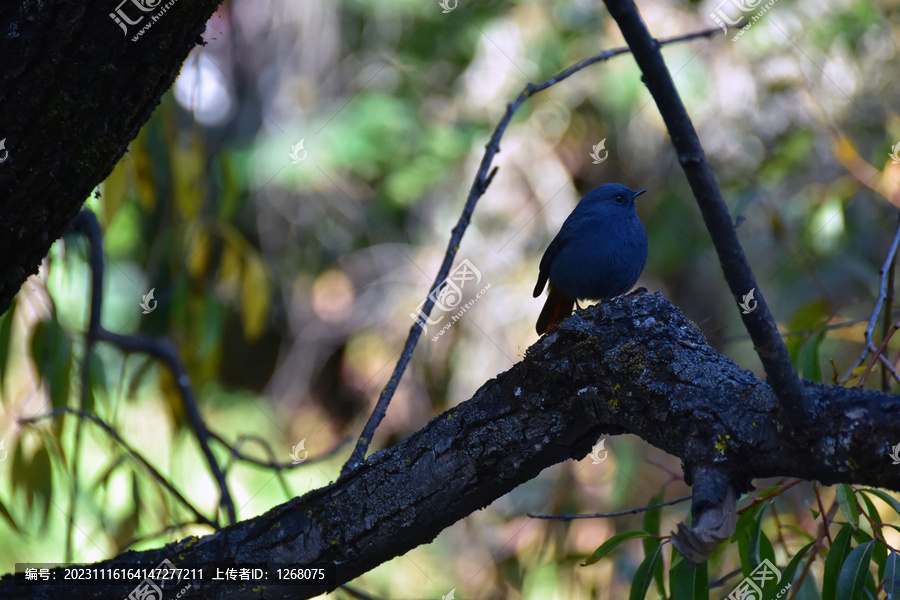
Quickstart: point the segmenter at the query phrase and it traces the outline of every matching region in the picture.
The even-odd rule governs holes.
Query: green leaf
[[[887,559],[884,575],[883,584],[884,591],[887,595],[888,600],[896,600],[900,599],[900,554],[891,551]]]
[[[31,351],[35,366],[47,389],[54,408],[66,406],[69,393],[70,376],[72,361],[72,344],[59,324],[54,313],[50,320],[37,322],[31,342]],[[54,422],[54,430],[58,433],[61,427],[61,419]]]
[[[859,510],[854,491],[849,484],[838,484],[836,487],[838,503],[842,512],[850,524],[855,528],[859,528]]]
[[[709,600],[708,562],[705,562],[695,568],[689,561],[683,559],[673,547],[673,557],[669,575],[672,596],[672,600]]]
[[[630,591],[629,600],[644,600],[653,579],[653,575],[660,561],[662,548],[658,546],[641,564],[636,571],[633,583]]]
[[[823,331],[816,335],[811,337],[800,349],[797,357],[798,369],[802,377],[806,378],[818,383],[822,383],[822,375],[820,363],[819,349],[822,342],[825,338],[825,332]]]
[[[761,564],[763,559],[767,559],[775,564],[774,553],[771,543],[762,531],[763,518],[773,500],[769,500],[761,505],[756,514],[756,517],[749,541],[748,552],[748,557],[750,561],[750,569],[751,571]]]
[[[4,503],[0,499],[0,515],[4,520],[8,522],[11,527],[18,533],[23,533],[17,524],[15,520],[9,511]]]
[[[879,582],[883,579],[887,560],[889,553],[887,546],[882,542],[877,540],[876,539],[872,557],[872,561],[878,566],[877,574]]]
[[[837,597],[843,600],[863,600],[866,582],[869,575],[869,565],[873,547],[873,542],[869,542],[853,549],[847,557],[841,569],[837,584]]]
[[[41,446],[39,450],[33,455],[28,471],[28,479],[32,488],[32,492],[42,504],[43,510],[41,523],[43,532],[48,524],[49,511],[51,503],[52,491],[52,466],[49,452],[46,446]]]
[[[877,575],[879,580],[883,579],[888,552],[887,546],[881,542],[876,542],[872,559],[878,567]],[[869,498],[867,494],[862,493],[858,493],[857,497],[865,506],[865,513],[868,517],[871,523],[877,524],[881,522],[881,518],[874,504]],[[873,534],[878,535],[881,528],[874,524],[873,529]]]
[[[15,310],[15,300],[13,300],[10,305],[9,309],[2,315],[0,315],[0,398],[3,398],[3,385],[8,358],[12,353],[10,347],[13,317]]]
[[[861,491],[874,496],[880,499],[892,507],[899,516],[900,514],[900,501],[888,494],[880,490],[868,488],[861,490]]]
[[[659,536],[662,508],[660,507],[645,512],[644,519],[644,530],[654,536]],[[662,561],[658,561],[654,577],[660,596],[664,598],[666,594],[664,582],[664,566]],[[648,556],[660,545],[660,541],[658,537],[649,537],[642,540],[644,551],[644,555]],[[665,490],[664,485],[655,496],[650,499],[649,505],[654,505],[659,504],[663,501]]]
[[[797,569],[801,561],[810,548],[815,544],[815,542],[811,542],[798,551],[782,572],[782,578],[780,582],[783,585],[792,582]],[[815,557],[813,555],[812,561]]]
[[[586,566],[597,562],[618,546],[624,542],[633,539],[648,537],[651,535],[644,531],[636,530],[632,530],[617,534],[610,538],[594,551],[590,557],[581,566]]]
[[[101,358],[94,352],[89,359],[88,372],[88,383],[87,392],[84,410],[91,414],[95,414],[94,408],[96,404],[97,392],[103,392],[104,396],[108,398],[108,387],[104,364]]]
[[[861,499],[866,508],[866,513],[872,521],[876,523],[880,523],[881,521],[880,515],[877,510],[875,506],[866,494],[860,493],[856,496]]]
[[[852,528],[848,524],[843,524],[839,532],[835,538],[826,558],[824,572],[822,595],[822,600],[837,600],[837,591],[836,584],[843,564],[849,552],[851,539]],[[846,600],[842,596],[839,600]]]

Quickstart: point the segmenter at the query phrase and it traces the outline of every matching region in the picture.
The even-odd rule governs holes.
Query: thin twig
[[[856,385],[857,388],[862,388],[868,376],[877,361],[886,366],[885,370],[889,369],[899,382],[900,380],[893,368],[883,355],[885,349],[893,336],[900,327],[900,319],[897,320],[882,341],[878,348],[876,349],[872,359],[866,368],[859,381]]]
[[[79,409],[85,412],[89,388],[90,362],[93,346],[96,340],[96,334],[99,329],[102,306],[103,259],[102,238],[98,222],[92,211],[80,211],[70,224],[70,228],[86,237],[89,245],[89,263],[91,267],[91,291],[88,329],[85,333],[85,345],[81,367],[81,392],[79,400]],[[69,506],[65,548],[65,561],[71,561],[72,553],[72,542],[78,497],[80,453],[83,421],[77,420],[72,453],[72,478],[70,490]]]
[[[377,598],[373,596],[368,595],[347,585],[341,585],[340,588],[352,596],[361,600],[377,600]]]
[[[274,454],[265,439],[259,436],[251,435],[242,435],[234,445],[230,444],[219,435],[210,430],[210,437],[224,445],[235,458],[262,467],[277,470],[290,470],[301,466],[305,466],[326,460],[334,456],[353,439],[347,436],[326,452],[315,457],[304,459],[301,463],[287,462],[278,462],[274,458]],[[268,454],[273,457],[269,462],[242,453],[239,448],[245,441],[255,441],[266,449]]]
[[[597,518],[608,518],[635,514],[683,502],[691,499],[693,495],[688,495],[676,499],[648,506],[609,513],[584,514],[578,515],[561,515],[537,514],[527,513],[529,517],[540,519],[549,519],[567,521],[576,519]]]
[[[376,430],[385,416],[391,400],[411,358],[426,321],[430,315],[440,291],[445,283],[478,200],[486,191],[499,167],[492,167],[493,158],[500,150],[499,142],[514,113],[529,97],[562,81],[577,72],[591,65],[631,51],[629,47],[625,46],[607,51],[582,61],[540,84],[528,83],[512,103],[508,104],[506,112],[491,136],[471,187],[461,215],[451,233],[444,259],[417,320],[411,327],[402,352],[388,382],[382,390],[375,407],[362,432],[351,455],[340,471],[342,478],[363,462]],[[711,28],[700,31],[657,41],[660,46],[713,36],[721,28]]]
[[[891,266],[900,244],[900,222],[898,222],[898,226],[891,245],[885,260],[879,272],[881,277],[880,280],[879,292],[865,333],[865,343],[862,352],[858,358],[841,379],[842,382],[849,380],[852,375],[854,370],[864,362],[870,351],[875,352],[874,339],[873,340],[875,326],[883,304],[886,298],[887,283]]]
[[[66,407],[59,407],[48,413],[31,417],[18,419],[19,423],[25,425],[32,425],[41,420],[58,416],[64,414],[72,414],[92,422],[102,429],[124,448],[127,453],[138,462],[185,507],[192,512],[199,522],[217,529],[219,528],[218,523],[208,518],[197,509],[161,474],[138,452],[125,441],[112,426],[99,418],[86,412]]]
[[[829,547],[833,545],[833,540],[831,537],[830,532],[828,528],[828,519],[822,502],[818,484],[814,482],[814,490],[820,512],[820,516],[822,517],[823,523],[824,532],[829,541]]]
[[[788,418],[788,425],[798,435],[802,434],[810,409],[803,385],[795,371],[787,349],[739,241],[732,216],[723,198],[695,129],[660,52],[659,43],[649,32],[632,0],[604,0],[609,12],[617,23],[643,75],[642,80],[650,92],[664,121],[676,154],[691,188],[717,253],[725,279],[736,303],[755,289],[757,306],[753,311],[741,311],[741,317],[767,374],[767,381],[774,391]]]
[[[882,328],[882,338],[887,337],[889,328],[892,321],[891,313],[892,311],[896,262],[896,252],[891,261],[888,271],[888,280],[886,288],[886,292],[885,307]],[[882,391],[888,392],[890,388],[890,380],[887,369],[883,369],[881,374],[882,376]],[[898,230],[900,230],[900,213],[898,213]]]
[[[165,339],[138,335],[128,336],[112,333],[102,327],[101,322],[103,295],[103,270],[102,237],[96,217],[91,210],[82,210],[73,221],[71,227],[88,238],[91,248],[90,264],[92,273],[91,284],[91,311],[89,328],[86,334],[86,346],[83,361],[81,410],[87,394],[89,364],[92,347],[96,341],[108,341],[127,351],[143,352],[152,355],[164,362],[169,368],[181,393],[189,423],[194,432],[213,475],[220,489],[219,505],[225,508],[230,523],[236,522],[236,514],[233,501],[225,477],[209,447],[209,432],[197,407],[196,400],[190,387],[188,375],[175,350]],[[77,453],[73,463],[74,480],[77,487]],[[69,518],[74,520],[74,505]],[[76,443],[81,438],[76,434]]]
[[[210,433],[198,409],[188,375],[178,356],[177,351],[167,339],[142,335],[123,335],[111,332],[101,327],[97,334],[97,339],[111,343],[126,352],[140,352],[152,355],[165,364],[170,370],[184,402],[187,417],[212,473],[220,489],[219,505],[225,508],[229,519],[229,523],[236,523],[236,515],[234,505],[224,474],[218,464],[209,446]]]

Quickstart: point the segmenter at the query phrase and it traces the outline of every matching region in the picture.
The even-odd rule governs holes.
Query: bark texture
[[[814,444],[809,446],[785,431],[772,388],[709,347],[696,327],[661,295],[640,291],[578,312],[532,346],[519,364],[485,383],[471,399],[434,418],[423,429],[392,448],[378,452],[336,482],[272,509],[268,513],[201,538],[189,538],[152,551],[126,553],[96,566],[136,563],[154,567],[166,557],[176,565],[277,564],[336,564],[337,584],[347,582],[384,562],[434,538],[447,526],[488,504],[557,462],[583,458],[601,435],[629,432],[682,459],[688,481],[694,481],[694,514],[720,509],[732,490],[745,491],[754,477],[791,476],[831,483],[857,483],[900,490],[900,473],[887,458],[891,440],[900,439],[900,399],[889,394],[804,383],[815,410],[808,425]],[[309,598],[336,586],[281,587],[270,583],[229,584],[206,582],[191,587],[191,597],[224,599]],[[16,586],[8,575],[0,581],[0,597],[54,599],[62,588],[53,586]],[[115,584],[100,588],[74,587],[65,591],[68,599],[125,597],[132,587]]]
[[[0,260],[0,315],[8,309],[11,300],[29,275],[34,274],[54,241],[61,236],[95,186],[106,178],[176,78],[189,51],[201,41],[200,34],[221,0],[178,0],[134,42],[132,38],[168,3],[160,0],[143,0],[143,5],[156,7],[147,13],[119,0],[6,0],[0,4],[0,136],[6,148],[0,151]],[[127,25],[128,36],[110,16],[121,6],[123,13],[137,25]]]

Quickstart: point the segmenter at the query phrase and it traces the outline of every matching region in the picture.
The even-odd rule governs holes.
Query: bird
[[[537,335],[542,335],[550,331],[559,320],[568,316],[579,299],[601,301],[624,294],[635,285],[646,263],[648,252],[648,242],[645,228],[636,213],[635,199],[648,190],[634,191],[622,184],[610,183],[600,186],[587,193],[578,203],[546,250],[540,262],[538,279],[534,291],[534,298],[540,296],[548,282],[549,294],[536,324]]]

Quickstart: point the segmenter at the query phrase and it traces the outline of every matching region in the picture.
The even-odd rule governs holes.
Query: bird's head
[[[635,191],[624,185],[615,183],[610,183],[599,186],[591,191],[581,200],[579,204],[583,204],[585,209],[602,209],[605,211],[616,212],[620,211],[632,214],[635,214],[635,199],[640,195],[647,191],[643,189]]]

